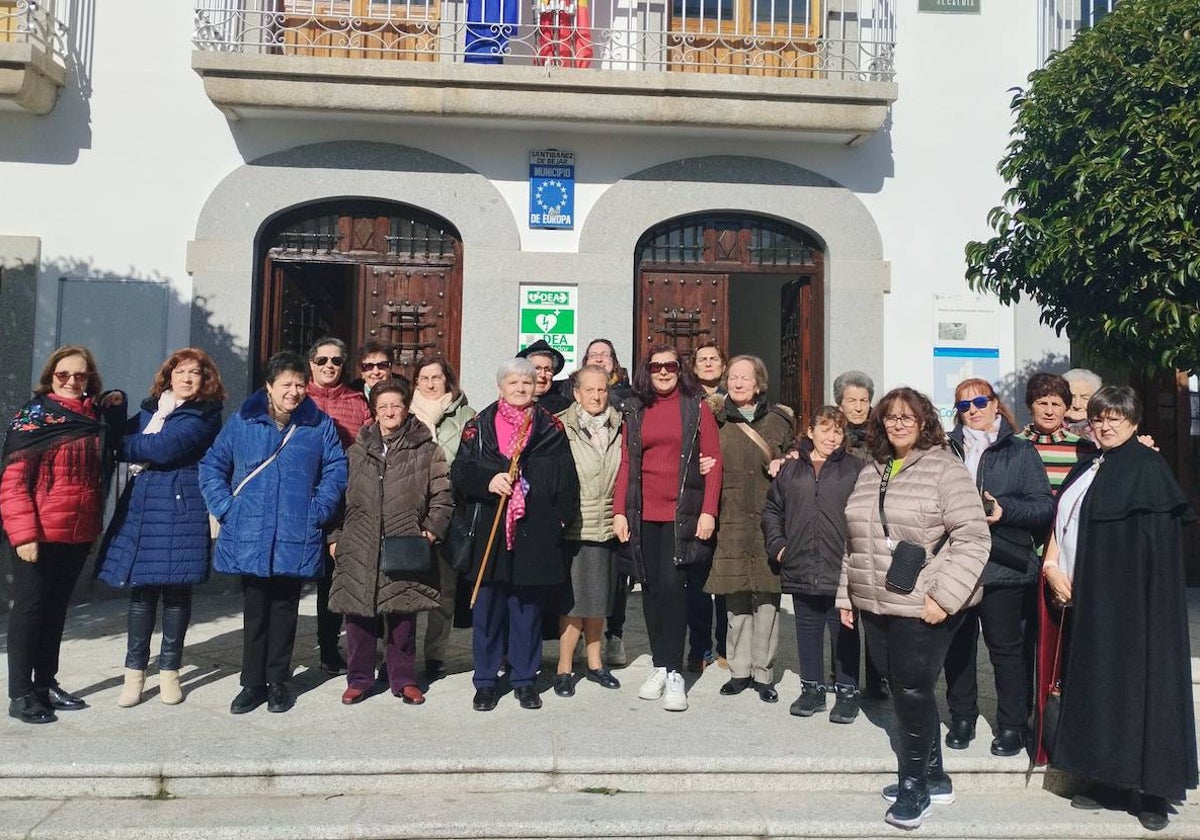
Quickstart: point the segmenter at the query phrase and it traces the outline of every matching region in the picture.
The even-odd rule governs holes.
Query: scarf
[[[96,418],[93,400],[89,398],[82,400],[59,399],[48,395],[36,395],[9,422],[2,455],[4,466],[19,460],[28,463],[25,472],[28,489],[32,491],[41,473],[43,459],[54,450],[62,448],[66,456],[61,466],[67,476],[77,483],[82,479],[102,485],[109,466],[100,455],[108,450],[104,445],[106,426]],[[93,436],[97,446],[67,447],[68,443]],[[47,481],[53,481],[53,470],[46,470]]]
[[[963,425],[964,461],[973,479],[977,481],[977,475],[982,456],[985,450],[997,440],[999,432],[999,417],[991,430],[975,430]]]
[[[429,429],[432,436],[437,440],[437,427],[447,412],[453,399],[452,393],[448,392],[437,399],[431,399],[422,395],[419,391],[414,391],[410,401],[410,411]]]
[[[608,413],[607,409],[599,415],[595,416],[588,413],[582,406],[577,404],[576,409],[581,429],[588,437],[593,446],[602,452],[606,449],[610,441],[610,430]]]
[[[497,402],[496,427],[498,444],[503,454],[511,460],[514,454],[522,450],[531,432],[533,407],[519,408],[512,406],[502,399]],[[526,514],[526,495],[528,488],[528,483],[519,470],[512,488],[512,494],[506,509],[505,524],[506,547],[511,551],[515,542],[515,525]],[[529,425],[525,425],[528,417]]]
[[[159,397],[157,408],[141,434],[151,435],[160,433],[164,425],[166,417],[184,402],[179,400],[170,389],[165,389]],[[146,469],[149,463],[133,463],[129,465],[129,475],[136,476]]]

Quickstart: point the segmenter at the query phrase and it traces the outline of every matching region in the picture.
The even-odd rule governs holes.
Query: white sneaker
[[[684,711],[688,709],[688,704],[684,680],[681,674],[676,671],[670,671],[666,677],[665,689],[663,693],[663,709],[669,711]]]
[[[665,667],[654,668],[649,676],[644,682],[640,688],[638,694],[639,698],[646,700],[656,700],[663,696],[664,690],[667,680],[667,671]]]
[[[614,636],[607,639],[605,645],[605,660],[610,667],[623,667],[627,665],[627,658],[622,639],[620,636]]]

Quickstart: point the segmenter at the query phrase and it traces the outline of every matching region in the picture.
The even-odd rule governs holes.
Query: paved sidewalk
[[[241,632],[241,594],[235,580],[221,577],[198,589],[182,672],[186,702],[171,708],[158,702],[153,660],[146,702],[132,709],[116,708],[125,644],[125,599],[84,590],[69,617],[60,678],[64,686],[85,696],[92,708],[60,715],[58,724],[37,727],[6,720],[0,724],[0,838],[27,835],[18,825],[42,827],[28,836],[125,836],[113,827],[88,826],[88,806],[74,805],[59,812],[56,803],[83,797],[177,799],[161,812],[184,824],[188,807],[210,815],[213,831],[169,831],[170,836],[224,836],[236,814],[267,813],[302,819],[309,798],[349,797],[369,814],[371,797],[431,795],[444,805],[467,793],[480,794],[458,815],[476,828],[424,832],[424,836],[555,836],[513,823],[491,826],[485,804],[492,801],[497,814],[526,806],[531,796],[643,790],[653,818],[639,834],[622,827],[621,810],[604,796],[590,801],[615,821],[602,832],[643,836],[669,835],[671,804],[719,815],[721,802],[764,814],[773,797],[797,806],[792,823],[759,822],[759,836],[814,836],[796,829],[816,801],[844,811],[829,818],[849,821],[836,836],[865,836],[865,826],[883,826],[878,790],[896,771],[888,734],[893,722],[888,704],[869,704],[852,726],[831,724],[824,715],[800,720],[787,712],[798,691],[791,612],[782,615],[778,662],[780,703],[764,704],[751,690],[732,698],[717,694],[728,673],[713,666],[690,683],[690,710],[675,715],[635,695],[650,666],[638,593],[631,597],[626,639],[631,665],[615,672],[624,684],[617,692],[580,681],[575,698],[558,698],[548,687],[556,666],[557,643],[546,643],[541,687],[544,709],[523,711],[508,693],[493,713],[473,712],[468,630],[453,631],[448,677],[432,686],[422,707],[406,706],[386,691],[350,708],[339,704],[344,678],[329,678],[316,669],[314,595],[304,597],[295,659],[298,705],[288,714],[229,715],[228,704],[238,690]],[[963,752],[947,751],[946,761],[964,806],[936,811],[943,833],[982,837],[978,821],[988,814],[1016,821],[999,836],[1136,836],[1141,830],[1131,816],[1103,820],[1071,810],[1066,801],[1042,790],[1053,775],[1026,777],[1026,759],[990,756],[990,724],[981,718],[976,741]],[[395,826],[367,834],[337,833],[317,819],[311,831],[294,827],[261,834],[274,837],[397,836]],[[1200,811],[1185,806],[1171,824],[1172,836],[1200,836]],[[995,715],[990,671],[980,669],[983,717]],[[717,821],[710,836],[731,836],[728,823]],[[1200,591],[1192,591],[1193,613],[1200,614]],[[1049,834],[1023,829],[1038,822]],[[331,825],[344,817],[328,810]],[[424,813],[436,825],[436,809]]]

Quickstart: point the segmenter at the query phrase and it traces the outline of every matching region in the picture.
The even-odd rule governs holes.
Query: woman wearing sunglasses
[[[688,591],[703,587],[712,559],[723,472],[718,428],[712,412],[702,405],[703,390],[690,371],[682,367],[678,353],[672,346],[654,346],[635,374],[632,396],[626,405],[626,431],[614,493],[614,531],[632,558],[637,577],[643,583],[643,605],[653,660],[653,670],[639,690],[639,697],[646,700],[662,699],[664,710],[685,711],[688,704],[681,669],[688,621]],[[716,460],[711,470],[702,475],[700,465],[701,453]]]
[[[371,412],[362,392],[345,385],[344,373],[348,359],[347,345],[337,337],[323,337],[315,342],[308,354],[310,377],[307,393],[317,408],[333,419],[343,450],[349,449],[362,429],[373,421]],[[334,562],[327,551],[317,583],[317,632],[321,670],[330,675],[346,674],[346,663],[337,646],[342,627],[342,614],[330,611],[328,604]]]
[[[945,437],[937,411],[926,396],[910,388],[897,388],[884,395],[868,418],[866,445],[873,461],[862,469],[845,508],[848,539],[836,599],[843,626],[851,629],[859,618],[873,657],[889,681],[897,724],[898,782],[883,789],[884,798],[893,803],[885,816],[885,822],[904,829],[918,828],[934,803],[948,804],[955,799],[951,781],[943,766],[935,686],[950,642],[964,609],[978,601],[978,579],[987,559],[990,542],[982,508],[969,475],[957,458],[945,449]],[[892,570],[906,567],[916,575],[907,579]]]
[[[374,386],[393,378],[394,356],[392,347],[384,342],[373,339],[369,339],[362,344],[358,351],[358,376],[349,383],[350,389],[360,394],[369,402],[371,390]]]
[[[992,536],[991,552],[981,579],[983,600],[967,614],[946,655],[945,670],[951,722],[945,745],[953,749],[965,749],[973,738],[979,712],[976,661],[980,628],[994,669],[997,698],[997,724],[990,751],[997,756],[1016,756],[1025,745],[1030,693],[1031,653],[1023,628],[1034,626],[1033,594],[1039,568],[1036,548],[1047,537],[1053,512],[1053,497],[1042,460],[1033,445],[1015,434],[1012,415],[986,380],[974,378],[962,381],[955,390],[956,426],[949,436],[951,448],[963,460],[975,482]]]
[[[83,346],[63,346],[53,352],[42,371],[34,395],[9,422],[3,449],[3,472],[0,476],[0,518],[15,556],[11,565],[14,594],[7,631],[9,715],[23,723],[38,724],[55,722],[55,712],[86,708],[86,702],[61,688],[57,681],[59,654],[70,596],[94,540],[101,532],[105,489],[113,454],[110,444],[118,440],[124,417],[124,396],[118,392],[100,395],[101,381],[92,353]]]

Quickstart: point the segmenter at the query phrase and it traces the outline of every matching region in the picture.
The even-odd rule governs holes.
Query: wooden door
[[[820,32],[820,0],[673,0],[670,25],[669,43],[671,48],[670,69],[674,71],[797,78],[808,78],[814,75],[816,53]]]
[[[439,40],[440,0],[411,0],[407,3],[388,0],[276,0],[284,54],[336,58],[368,58],[431,62],[439,61]]]
[[[359,265],[361,339],[374,338],[390,343],[394,347],[397,363],[407,365],[426,354],[443,355],[457,370],[459,366],[461,291],[454,266],[420,266],[389,264]]]
[[[277,261],[268,258],[266,262],[264,292],[261,303],[261,326],[259,330],[258,359],[260,365],[279,350],[291,350],[305,355],[316,339],[329,335],[345,337],[355,334],[354,297],[354,275],[352,266],[330,263],[309,263]],[[256,370],[253,375],[256,380],[260,372]]]
[[[790,406],[796,413],[799,421],[806,422],[823,402],[823,327],[821,314],[823,310],[822,285],[817,277],[803,277],[786,283],[781,290],[781,343],[780,356],[781,368],[780,401]]]
[[[635,306],[635,357],[630,366],[638,364],[652,345],[665,344],[675,347],[684,363],[689,364],[693,348],[715,339],[724,348],[728,338],[728,326],[725,314],[728,299],[729,275],[722,273],[641,271],[639,279],[639,288]]]

